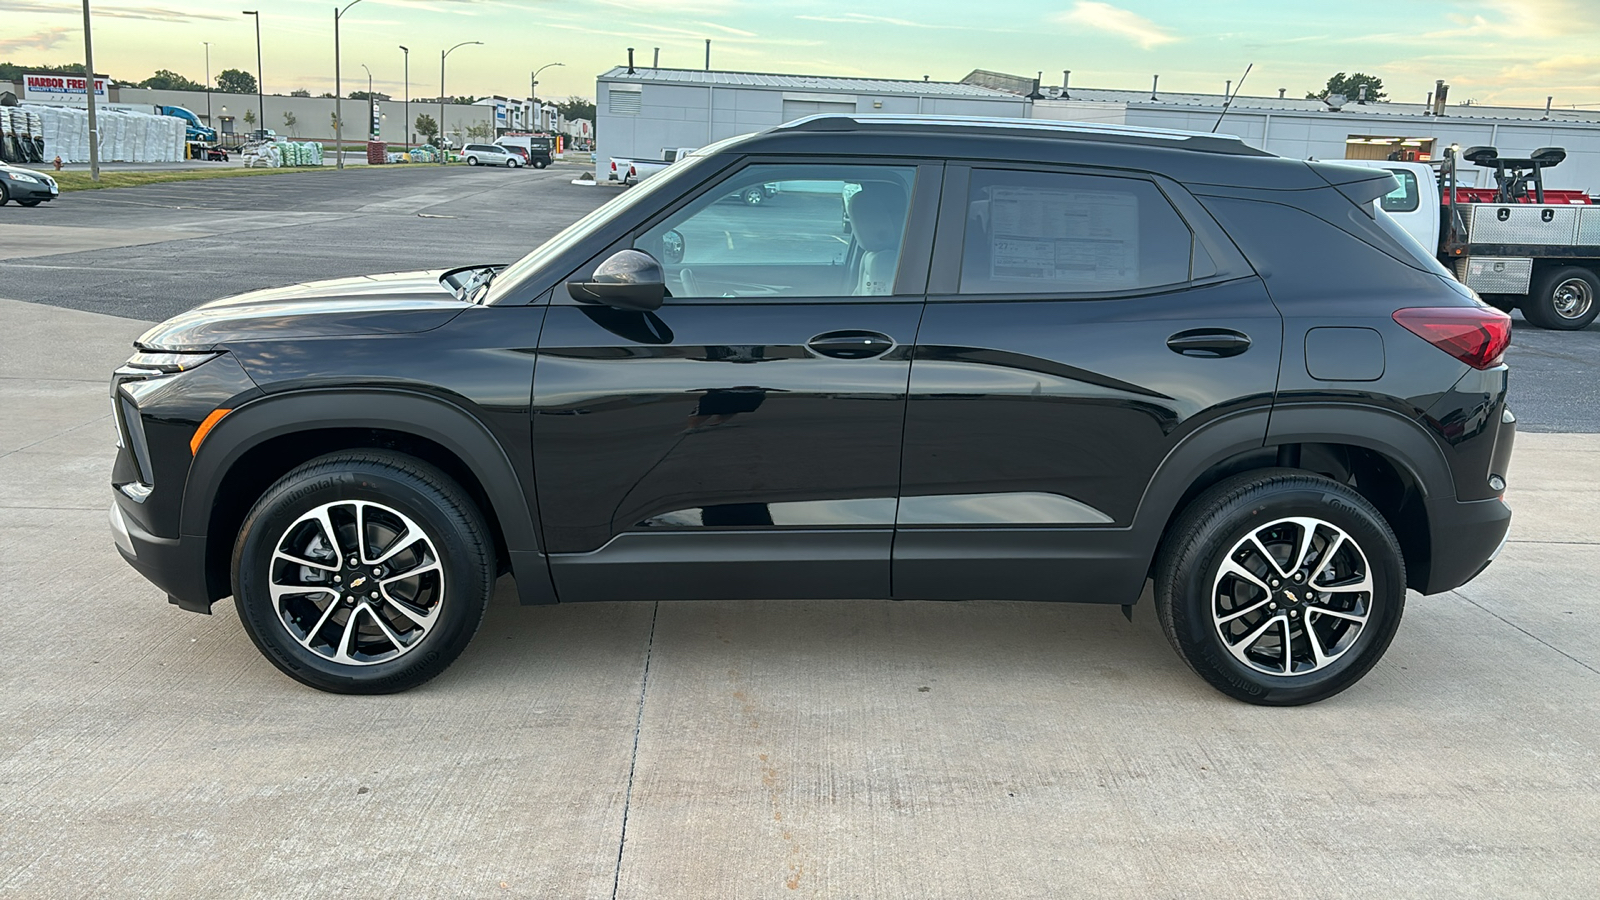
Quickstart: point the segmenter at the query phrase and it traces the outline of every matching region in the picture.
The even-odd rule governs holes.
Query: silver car
[[[503,166],[511,168],[519,168],[523,166],[521,157],[504,147],[494,144],[467,144],[462,151],[469,165],[480,165]]]

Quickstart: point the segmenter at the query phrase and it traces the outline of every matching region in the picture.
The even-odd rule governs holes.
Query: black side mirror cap
[[[571,298],[584,303],[597,303],[619,309],[651,311],[661,308],[666,296],[665,274],[659,262],[647,253],[632,249],[626,249],[613,254],[598,266],[589,280],[568,282],[568,290]]]

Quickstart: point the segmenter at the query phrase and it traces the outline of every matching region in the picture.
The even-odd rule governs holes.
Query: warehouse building
[[[597,78],[597,161],[602,167],[611,156],[659,158],[666,148],[699,147],[724,138],[761,130],[809,115],[824,113],[922,114],[1017,117],[1027,115],[1029,101],[1006,91],[966,83],[794,75],[618,66]]]
[[[1446,147],[1496,146],[1503,157],[1525,157],[1537,148],[1556,146],[1567,150],[1567,160],[1546,173],[1546,187],[1600,193],[1600,113],[1591,110],[1502,107],[1440,103],[1435,92],[1433,103],[1361,102],[1359,98],[1345,98],[1342,103],[1290,98],[1284,89],[1275,96],[1235,96],[1224,116],[1225,95],[1165,91],[1155,78],[1150,90],[1113,90],[1071,87],[1064,76],[1061,85],[1036,87],[1035,79],[976,69],[963,81],[1023,97],[1033,93],[1030,116],[1037,118],[1234,134],[1253,145],[1285,157],[1304,159],[1403,159],[1421,162],[1441,158]],[[1491,184],[1490,172],[1465,164],[1460,169],[1464,184]]]

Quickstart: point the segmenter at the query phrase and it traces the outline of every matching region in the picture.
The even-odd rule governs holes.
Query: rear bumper
[[[1431,566],[1422,594],[1434,594],[1455,589],[1472,580],[1491,563],[1503,547],[1509,532],[1511,510],[1500,498],[1463,502],[1451,498],[1427,502],[1430,531]]]
[[[181,536],[177,538],[162,538],[145,531],[134,518],[123,513],[119,501],[113,500],[110,511],[110,524],[114,542],[123,558],[148,580],[167,593],[170,602],[186,610],[209,614],[212,602],[208,594],[205,573],[205,539],[197,536]]]

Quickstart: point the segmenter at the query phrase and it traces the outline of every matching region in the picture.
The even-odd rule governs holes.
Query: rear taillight
[[[1393,313],[1393,319],[1403,327],[1459,360],[1477,369],[1487,369],[1500,364],[1511,339],[1511,319],[1507,314],[1491,308],[1481,307],[1402,308]]]
[[[617,171],[617,164],[613,159],[610,163],[610,169],[613,174]]]

